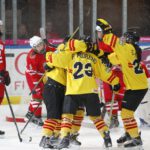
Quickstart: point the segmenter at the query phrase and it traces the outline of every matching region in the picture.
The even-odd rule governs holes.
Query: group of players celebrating
[[[140,146],[142,145],[142,140],[138,128],[137,123],[134,117],[134,113],[148,90],[147,73],[143,66],[144,65],[141,61],[141,56],[142,52],[138,45],[139,37],[136,32],[132,31],[124,33],[122,37],[118,38],[112,31],[111,25],[106,20],[99,18],[96,23],[96,31],[97,39],[94,43],[89,36],[81,39],[77,39],[68,37],[57,47],[45,44],[42,38],[34,35],[30,40],[31,49],[27,56],[27,63],[26,76],[28,84],[32,93],[32,101],[31,99],[29,110],[26,116],[29,118],[34,114],[31,121],[42,126],[42,137],[39,145],[43,148],[58,149],[69,148],[70,144],[81,145],[81,142],[77,139],[83,118],[85,114],[89,117],[104,140],[104,146],[108,148],[112,147],[112,142],[110,134],[109,127],[118,126],[117,112],[120,108],[121,112],[121,116],[125,130],[125,134],[118,139],[117,143],[125,148]],[[100,103],[98,92],[98,84],[95,79],[103,81],[105,85],[104,92],[106,103],[104,106],[108,112],[110,119],[110,125],[106,124],[101,114]],[[41,101],[44,100],[47,112],[47,118],[43,124],[41,117]]]

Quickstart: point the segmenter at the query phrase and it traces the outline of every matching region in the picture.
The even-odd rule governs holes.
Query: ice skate
[[[67,136],[62,139],[61,140],[60,142],[55,148],[59,150],[62,149],[64,149],[69,148],[70,140],[70,136],[69,135]]]
[[[135,138],[133,138],[130,140],[124,143],[124,148],[127,149],[132,149],[141,150],[142,148],[142,146],[143,144],[140,136],[139,136]]]
[[[39,146],[45,149],[48,148],[53,149],[54,148],[50,143],[50,137],[43,136],[40,142]]]
[[[60,140],[59,136],[55,137],[57,136],[52,135],[50,138],[50,142],[52,146],[53,145],[54,146],[58,144]]]
[[[39,126],[43,126],[44,123],[43,122],[41,117],[39,117],[33,116],[30,121],[31,122]]]
[[[130,136],[127,132],[118,139],[117,140],[118,145],[119,147],[123,146],[123,144],[127,141],[131,140],[131,137]]]
[[[3,138],[5,134],[5,132],[1,130],[0,131],[0,138]]]
[[[0,136],[5,134],[5,132],[1,130],[0,131]]]
[[[104,134],[105,135],[104,138],[104,143],[105,149],[107,149],[111,147],[112,147],[112,143],[110,135],[110,132],[109,131],[105,131]]]
[[[80,143],[82,142],[78,141],[78,138],[79,134],[77,133],[73,133],[75,134],[71,134],[70,137],[70,144],[76,145],[79,146],[82,144]]]

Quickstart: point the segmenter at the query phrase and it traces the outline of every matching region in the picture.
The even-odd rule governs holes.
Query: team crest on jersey
[[[4,45],[0,44],[0,50],[3,50],[3,46]]]

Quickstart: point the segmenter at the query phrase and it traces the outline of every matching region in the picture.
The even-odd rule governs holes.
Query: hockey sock
[[[113,104],[111,104],[111,102],[107,102],[105,106],[106,106],[106,109],[109,115],[112,106],[112,115],[116,115],[118,113],[118,110],[119,110],[119,105],[118,105],[118,101],[114,101],[114,103]],[[111,105],[113,105],[111,106]]]
[[[61,138],[65,137],[66,136],[71,133],[72,123],[73,118],[73,114],[63,114],[62,117],[61,130]]]
[[[33,111],[35,116],[37,116],[37,117],[41,117],[41,114],[42,114],[42,104],[40,104],[41,102],[35,100],[32,100],[30,101],[30,111],[33,113]],[[35,111],[35,109],[38,107],[38,109]],[[39,105],[40,104],[40,105]],[[38,105],[39,105],[39,106]]]
[[[60,135],[61,125],[61,120],[58,120],[58,122],[54,131],[54,136],[57,137]]]
[[[0,106],[2,102],[3,101],[3,97],[0,97]]]
[[[139,136],[138,127],[137,128],[137,123],[134,117],[134,111],[133,111],[123,108],[121,112],[121,115],[125,130],[127,131],[125,132],[128,132],[131,137],[134,138]]]
[[[73,120],[71,133],[74,134],[74,133],[78,133],[81,127],[81,124],[83,120],[84,116],[84,108],[79,108],[81,109],[78,109],[76,113],[73,117]]]
[[[42,130],[42,135],[45,136],[52,136],[56,126],[58,122],[58,120],[56,119],[48,119],[44,121],[44,124]]]
[[[95,126],[103,138],[104,138],[105,134],[104,136],[104,132],[109,130],[107,126],[102,118],[98,116],[89,116],[90,118],[90,120],[92,120]]]

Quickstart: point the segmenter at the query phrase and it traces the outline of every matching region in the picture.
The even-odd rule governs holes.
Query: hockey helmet
[[[125,38],[127,43],[136,44],[139,42],[140,38],[140,37],[136,31],[127,31],[129,32],[125,32],[123,35]]]
[[[43,43],[43,41],[41,37],[37,36],[32,36],[34,37],[30,38],[29,42],[31,47],[34,48],[36,48],[39,44]]]
[[[96,25],[96,31],[103,31],[105,33],[112,30],[112,28],[110,24],[105,20],[101,18],[99,18],[98,20],[97,18]]]

